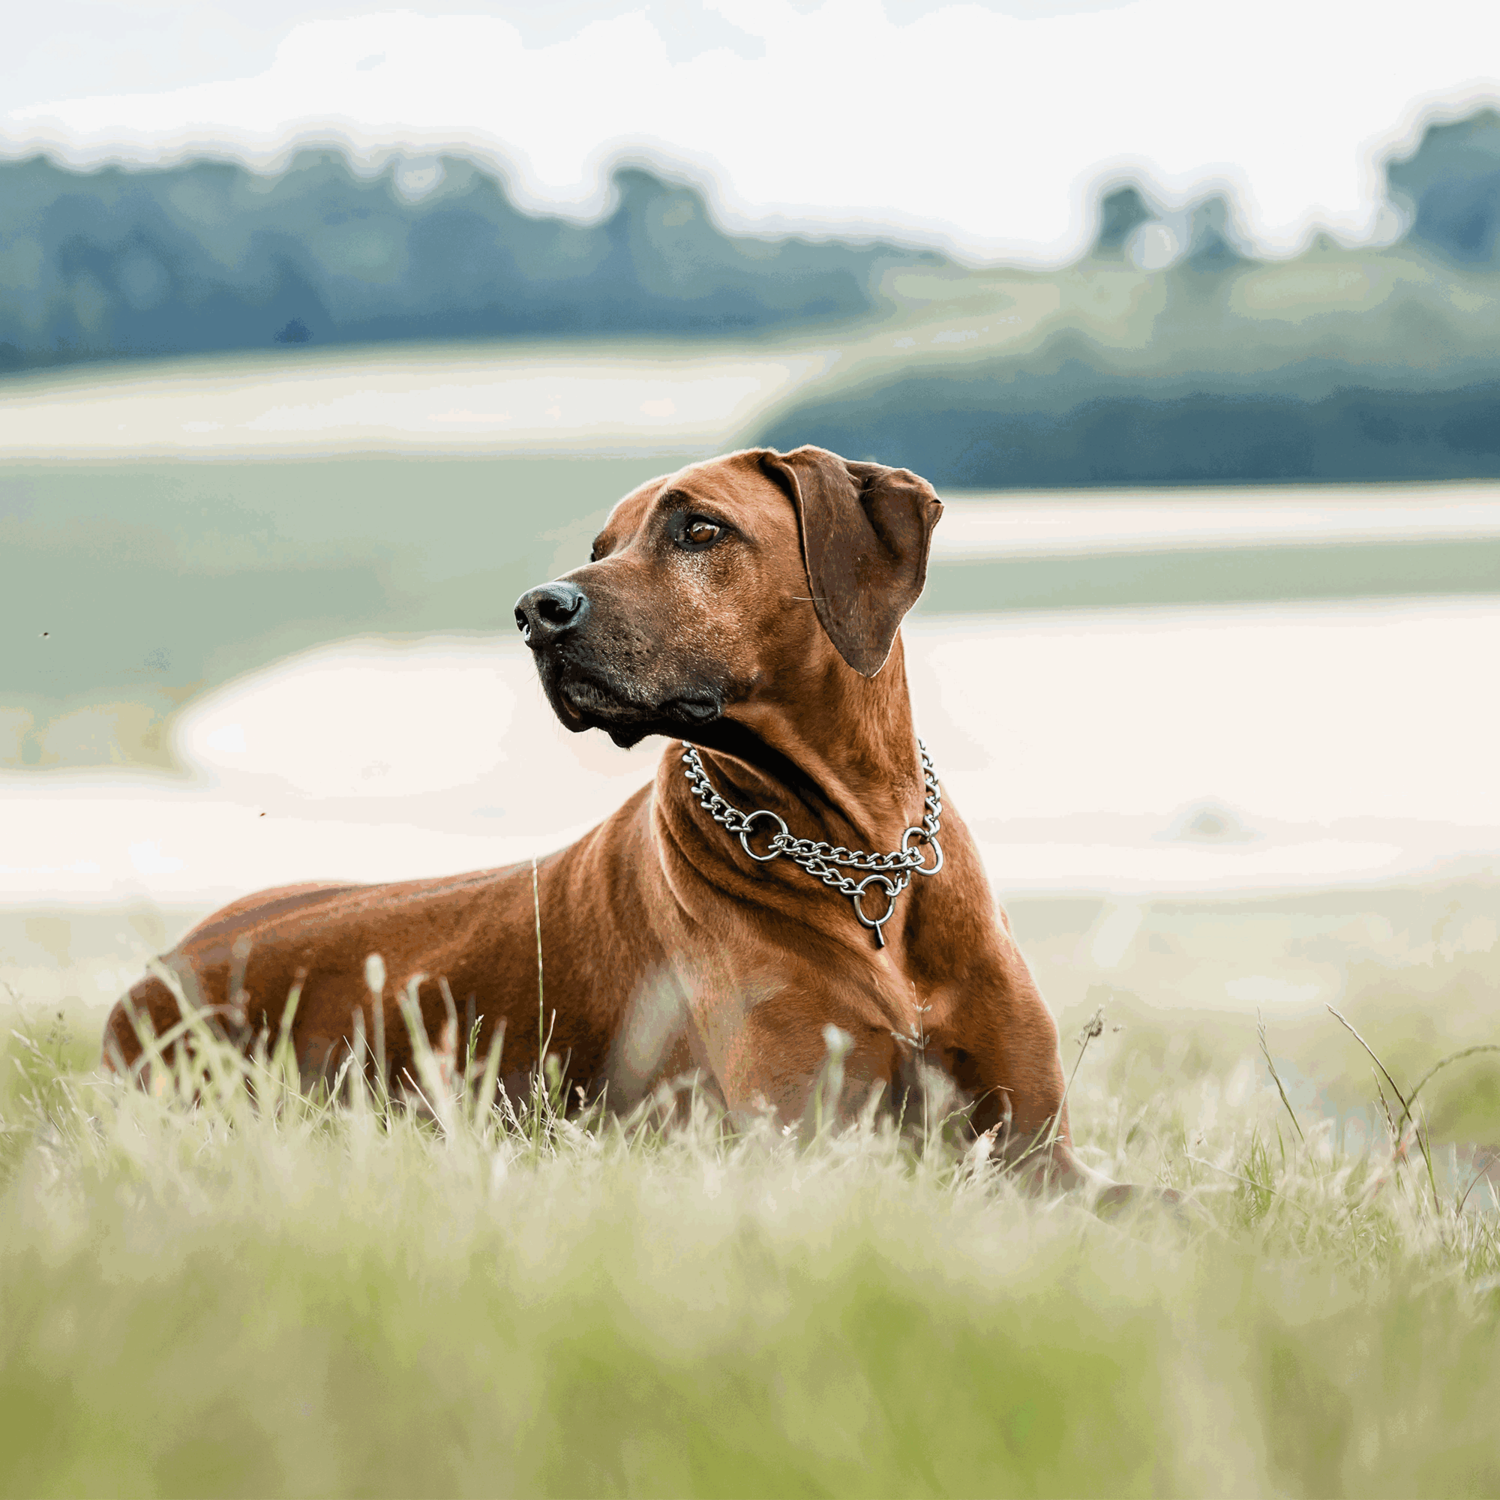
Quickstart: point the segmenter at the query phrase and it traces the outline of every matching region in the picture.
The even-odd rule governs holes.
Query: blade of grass
[[[1495,1161],[1500,1154],[1492,1151],[1484,1160],[1456,1205],[1456,1212],[1461,1214],[1468,1197],[1474,1187],[1487,1173],[1489,1168]]]
[[[477,1128],[489,1115],[493,1107],[502,1055],[506,1020],[502,1017],[495,1026],[477,1090],[471,1101],[471,1123]]]
[[[1068,1078],[1057,1109],[1048,1125],[1044,1127],[1045,1139],[1041,1130],[1028,1146],[1014,1161],[1017,1167],[1036,1151],[1050,1151],[1060,1135],[1062,1118],[1073,1082],[1090,1043],[1104,1032],[1104,1008],[1100,1006],[1078,1034],[1079,1052]]]
[[[1211,1162],[1188,1153],[1183,1153],[1186,1159],[1227,1176],[1249,1187],[1257,1193],[1265,1193],[1288,1204],[1311,1221],[1312,1217],[1310,1212],[1292,1199],[1266,1184],[1256,1182],[1240,1174]]]
[[[380,954],[373,953],[367,956],[365,963],[365,981],[371,997],[373,1043],[376,1068],[375,1095],[377,1110],[389,1121],[390,1096],[385,1043],[384,1007],[385,964]]]
[[[1282,1102],[1301,1142],[1305,1146],[1305,1137],[1278,1073],[1268,1047],[1265,1023],[1261,1011],[1257,1007],[1257,1034],[1260,1047],[1272,1079],[1276,1086]]]
[[[1402,1093],[1382,1061],[1350,1021],[1330,1004],[1325,1007],[1338,1021],[1346,1027],[1376,1064],[1403,1106],[1402,1122],[1411,1117],[1411,1104]],[[1441,1202],[1435,1178],[1435,1170],[1431,1159],[1430,1148],[1423,1133],[1418,1129],[1418,1140],[1428,1174],[1435,1209],[1441,1212]]]

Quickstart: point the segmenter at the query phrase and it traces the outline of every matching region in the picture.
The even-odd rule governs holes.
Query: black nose
[[[580,624],[585,617],[589,606],[587,597],[577,585],[566,581],[555,581],[530,590],[519,599],[515,607],[515,618],[524,640],[533,650],[557,639]]]

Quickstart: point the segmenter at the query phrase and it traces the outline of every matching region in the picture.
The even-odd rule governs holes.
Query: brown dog
[[[579,842],[538,862],[530,865],[393,885],[292,886],[241,899],[198,926],[166,960],[196,1004],[227,1009],[235,985],[247,1032],[276,1031],[290,989],[301,980],[292,1040],[305,1073],[317,1074],[348,1055],[357,1011],[374,1034],[365,958],[379,953],[388,977],[381,1018],[392,1075],[413,1065],[395,997],[416,975],[424,1023],[435,1037],[448,1011],[438,981],[446,980],[460,1015],[478,1019],[480,1053],[503,1021],[506,1073],[523,1079],[538,1061],[538,919],[551,1050],[566,1060],[568,1083],[626,1106],[662,1081],[695,1069],[730,1109],[800,1115],[825,1058],[830,1023],[851,1039],[843,1069],[855,1100],[879,1084],[896,1093],[919,1052],[973,1102],[973,1129],[1004,1126],[1012,1151],[1056,1130],[1048,1171],[1066,1181],[1095,1180],[1070,1154],[1056,1029],[992,897],[971,837],[950,808],[934,841],[897,627],[923,588],[931,530],[943,509],[930,485],[912,474],[810,448],[737,452],[646,483],[615,506],[586,566],[524,595],[515,609],[553,709],[571,731],[601,728],[622,746],[656,733],[700,747],[704,785],[724,799],[715,822],[689,777],[682,744],[670,744],[653,782]],[[105,1034],[106,1063],[131,1063],[141,1052],[130,1009],[162,1033],[180,1018],[171,988],[148,977],[113,1010]],[[819,840],[835,848],[811,874],[793,858]],[[853,850],[895,855],[879,871],[836,858]],[[743,835],[727,806],[742,813],[766,810]]]

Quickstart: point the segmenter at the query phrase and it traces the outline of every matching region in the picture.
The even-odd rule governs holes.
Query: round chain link
[[[942,809],[940,786],[924,743],[917,739],[925,787],[923,821],[904,830],[900,849],[880,855],[791,836],[784,821],[768,808],[745,813],[728,802],[711,786],[696,746],[685,743],[682,759],[691,789],[708,815],[738,839],[748,857],[763,864],[784,856],[829,887],[850,898],[859,922],[875,932],[878,947],[885,945],[883,927],[895,910],[897,899],[910,883],[912,873],[933,876],[943,867],[944,857],[938,838]],[[770,819],[776,827],[764,854],[757,854],[750,845],[751,830],[760,819]],[[862,900],[872,884],[880,887],[887,901],[886,910],[876,918],[866,914]],[[911,846],[913,839],[933,849],[933,863],[929,866],[922,848]],[[866,873],[860,881],[840,872],[846,868]]]

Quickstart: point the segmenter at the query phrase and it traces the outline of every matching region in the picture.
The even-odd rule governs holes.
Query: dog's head
[[[931,486],[907,470],[847,461],[820,448],[804,447],[787,454],[755,449],[693,465],[642,486],[617,504],[596,540],[589,564],[523,595],[514,611],[554,710],[569,729],[603,728],[621,746],[655,733],[698,739],[706,726],[770,702],[806,701],[820,674],[853,672],[870,679],[885,665],[902,618],[924,587],[931,530],[943,509]]]

